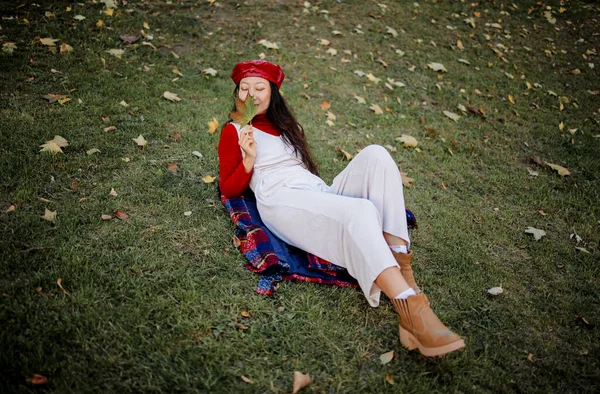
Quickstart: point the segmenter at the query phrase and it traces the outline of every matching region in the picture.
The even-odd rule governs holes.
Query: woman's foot
[[[431,309],[427,298],[422,292],[416,295],[403,299],[391,299],[396,311],[400,315],[399,333],[401,343],[410,350],[418,348],[422,355],[429,357],[438,356],[460,349],[465,346],[464,340],[447,328],[439,319]]]
[[[414,278],[413,272],[411,266],[412,252],[404,253],[399,253],[392,250],[392,253],[396,260],[396,261],[400,267],[401,272],[408,285],[416,291],[414,292],[420,293],[421,291],[419,287],[418,287]]]

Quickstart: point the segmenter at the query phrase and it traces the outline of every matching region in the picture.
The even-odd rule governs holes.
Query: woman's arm
[[[253,167],[247,171],[243,160],[236,128],[232,124],[228,124],[222,129],[218,149],[220,167],[220,174],[219,185],[222,194],[229,198],[234,198],[239,196],[245,191],[249,184],[253,171]]]

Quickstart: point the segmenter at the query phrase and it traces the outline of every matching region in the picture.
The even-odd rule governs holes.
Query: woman
[[[243,101],[250,94],[258,108],[251,125],[240,128],[239,124],[229,122],[222,130],[218,149],[220,164],[220,191],[229,198],[238,197],[249,186],[255,194],[258,210],[265,225],[275,234],[286,242],[347,269],[350,275],[356,278],[368,302],[374,307],[378,306],[381,290],[389,297],[400,317],[399,331],[401,343],[409,349],[417,348],[424,356],[438,356],[464,347],[464,341],[442,324],[430,308],[427,298],[415,283],[410,264],[412,254],[408,250],[410,243],[408,234],[401,177],[397,167],[385,148],[375,145],[364,148],[333,181],[330,187],[316,175],[317,169],[305,139],[303,129],[296,121],[279,92],[285,74],[278,65],[259,60],[237,63],[230,75],[236,86],[233,94]]]

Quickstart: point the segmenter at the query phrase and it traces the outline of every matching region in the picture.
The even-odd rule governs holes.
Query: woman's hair
[[[280,131],[284,141],[293,148],[296,155],[299,155],[306,168],[313,174],[318,174],[318,169],[305,138],[304,129],[297,121],[288,107],[286,101],[281,95],[277,86],[273,82],[269,81],[271,89],[271,94],[270,103],[266,113],[267,118],[272,122],[276,129]],[[234,97],[238,97],[239,83],[234,90]],[[232,112],[236,110],[235,103]]]

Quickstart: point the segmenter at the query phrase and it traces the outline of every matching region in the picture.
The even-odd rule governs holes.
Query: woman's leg
[[[372,202],[379,212],[382,219],[382,229],[384,237],[388,245],[405,245],[409,246],[410,242],[407,226],[402,180],[398,167],[385,148],[378,145],[370,145],[361,150],[356,156],[339,175],[335,177],[328,192],[351,197],[364,198]]]

